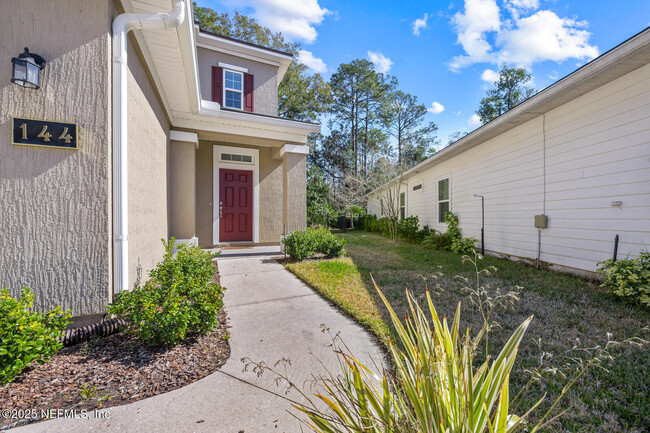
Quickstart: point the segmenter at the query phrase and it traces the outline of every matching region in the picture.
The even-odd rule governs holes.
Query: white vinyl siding
[[[650,64],[641,68],[546,113],[546,148],[544,152],[543,119],[542,115],[406,179],[410,185],[422,183],[425,194],[409,194],[409,214],[419,216],[421,224],[444,232],[446,226],[438,221],[438,181],[451,173],[450,196],[464,236],[480,236],[481,214],[481,200],[473,194],[485,195],[485,250],[532,259],[536,259],[538,230],[534,226],[534,215],[545,213],[548,217],[548,229],[542,229],[541,261],[594,272],[598,262],[612,257],[616,233],[620,236],[618,257],[634,257],[650,245]],[[622,201],[622,207],[611,206],[614,201]]]

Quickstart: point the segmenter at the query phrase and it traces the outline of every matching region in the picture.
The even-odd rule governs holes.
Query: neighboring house
[[[0,287],[9,287],[15,295],[23,285],[33,289],[38,310],[61,304],[77,316],[103,313],[113,294],[142,282],[163,254],[161,239],[174,238],[205,247],[225,245],[278,245],[283,233],[306,227],[305,172],[308,134],[321,130],[317,124],[277,118],[277,87],[293,58],[290,54],[215,35],[199,29],[193,20],[191,0],[69,0],[53,2],[30,0],[0,4],[0,55],[7,63],[0,71]],[[22,52],[24,46],[44,57],[47,63],[40,73],[41,89],[27,89],[11,83],[11,59]],[[116,17],[123,12],[158,15]],[[54,134],[38,132],[43,125]],[[123,39],[121,29],[131,29]]]
[[[474,195],[485,196],[485,248],[487,252],[540,261],[554,267],[581,273],[596,271],[597,262],[613,257],[616,235],[619,239],[618,258],[633,257],[650,246],[650,29],[646,29],[567,76],[503,115],[461,139],[404,173],[402,186],[404,215],[417,215],[421,224],[445,232],[444,212],[449,210],[458,215],[463,235],[481,238],[481,198]],[[377,191],[369,194],[368,213],[381,215]],[[535,228],[535,215],[547,215],[547,228]]]

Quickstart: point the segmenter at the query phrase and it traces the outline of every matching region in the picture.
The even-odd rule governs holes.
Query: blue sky
[[[378,69],[398,78],[401,89],[417,96],[431,110],[427,117],[438,125],[441,144],[446,146],[449,134],[457,131],[469,131],[478,126],[475,112],[481,98],[494,80],[495,72],[501,62],[524,67],[533,75],[533,87],[542,89],[650,25],[650,0],[611,1],[599,0],[488,0],[402,1],[290,0],[197,0],[198,5],[229,12],[235,10],[254,17],[264,25],[302,44],[304,51],[299,60],[328,78],[340,64],[359,58],[371,59]]]

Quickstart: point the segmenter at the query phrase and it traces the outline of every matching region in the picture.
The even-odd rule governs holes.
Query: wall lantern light
[[[26,88],[36,89],[40,88],[40,70],[44,68],[46,63],[45,59],[39,55],[30,53],[28,48],[25,48],[23,53],[22,53],[17,57],[12,58],[13,70],[11,82]]]

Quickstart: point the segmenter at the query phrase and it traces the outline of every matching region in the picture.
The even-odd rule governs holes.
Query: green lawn
[[[515,393],[529,381],[532,369],[542,369],[544,373],[541,381],[535,384],[525,396],[518,412],[532,405],[546,392],[548,404],[559,395],[566,381],[561,373],[552,374],[555,367],[570,375],[575,372],[576,365],[572,358],[585,359],[592,355],[582,349],[606,346],[609,338],[620,342],[633,336],[650,340],[650,313],[642,308],[626,304],[612,297],[595,284],[567,274],[540,270],[509,261],[486,257],[478,263],[483,269],[493,265],[498,270],[484,280],[493,294],[497,287],[505,291],[515,289],[520,296],[513,309],[496,309],[493,319],[500,325],[490,333],[490,353],[494,354],[524,319],[531,315],[535,317],[520,348],[511,384]],[[482,323],[480,316],[469,300],[462,277],[475,281],[475,272],[472,263],[462,263],[461,258],[451,253],[404,242],[392,242],[382,236],[364,232],[351,231],[345,234],[347,257],[333,260],[310,260],[286,265],[292,271],[382,339],[388,338],[390,320],[371,283],[372,276],[401,317],[408,308],[404,294],[407,288],[420,300],[424,299],[426,287],[430,289],[439,315],[453,316],[457,303],[461,302],[465,327],[473,323],[474,330]],[[577,382],[558,406],[569,411],[546,430],[556,432],[647,432],[650,425],[650,352],[647,345],[641,347],[625,343],[608,349],[615,361],[605,363],[603,368],[592,368]]]

